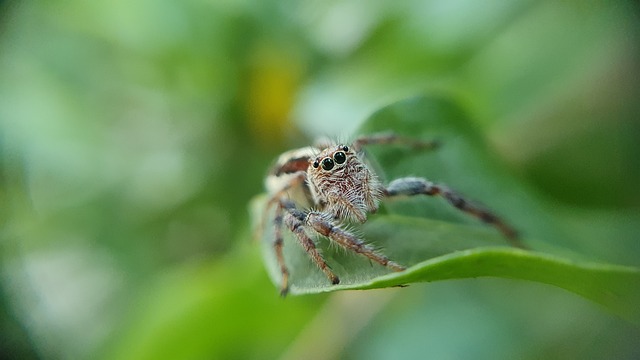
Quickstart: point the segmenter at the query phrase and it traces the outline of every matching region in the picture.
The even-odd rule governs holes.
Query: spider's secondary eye
[[[318,168],[319,167],[319,163],[318,160],[315,160],[312,165],[314,168]]]
[[[346,156],[344,152],[336,152],[334,155],[334,159],[337,164],[341,164],[345,162],[346,160]]]
[[[343,151],[348,152],[349,150],[348,146],[343,146],[342,149]]]
[[[334,166],[334,161],[330,158],[326,158],[322,160],[322,168],[325,170],[331,170]]]

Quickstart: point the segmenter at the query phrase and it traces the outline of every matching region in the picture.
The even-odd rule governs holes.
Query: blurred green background
[[[418,94],[438,94],[455,99],[470,115],[503,162],[562,216],[575,237],[574,250],[606,262],[640,266],[640,179],[640,9],[635,1],[434,0],[430,1],[285,1],[145,0],[100,2],[0,0],[0,352],[3,358],[180,359],[336,359],[435,358],[439,359],[640,358],[640,330],[576,295],[549,286],[496,279],[467,280],[415,285],[410,288],[282,298],[265,274],[246,208],[251,197],[263,191],[262,179],[274,157],[283,150],[306,144],[318,134],[348,138],[368,115],[381,106]]]

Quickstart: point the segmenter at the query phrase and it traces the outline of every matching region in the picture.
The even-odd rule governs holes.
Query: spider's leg
[[[396,144],[409,146],[410,148],[417,149],[423,149],[428,150],[437,148],[440,144],[439,142],[434,140],[428,141],[418,139],[404,136],[391,132],[383,132],[381,133],[376,133],[360,136],[353,142],[352,146],[355,151],[361,151],[364,146],[380,144]]]
[[[306,173],[299,171],[288,177],[280,184],[281,188],[273,194],[267,201],[262,214],[258,228],[257,235],[257,239],[262,239],[265,226],[271,213],[272,208],[275,206],[275,211],[273,219],[274,231],[274,240],[273,244],[278,265],[282,274],[281,295],[285,296],[288,290],[289,284],[289,272],[284,259],[283,248],[284,244],[282,232],[284,211],[282,203],[288,196],[288,191],[291,189],[304,183],[306,177]]]
[[[376,252],[375,248],[357,237],[351,233],[333,224],[324,214],[316,212],[311,212],[307,214],[307,223],[316,231],[322,235],[327,237],[341,246],[347,249],[363,255],[372,260],[395,271],[402,271],[407,268],[394,262],[387,257]]]
[[[282,205],[286,210],[284,221],[285,225],[290,229],[301,244],[314,263],[323,271],[332,284],[338,284],[340,281],[338,277],[333,273],[320,253],[317,249],[313,241],[304,230],[306,213],[296,208],[292,201],[283,201]],[[282,294],[285,295],[288,288],[282,288]]]
[[[327,215],[316,211],[307,212],[293,211],[290,210],[291,217],[298,219],[299,223],[304,223],[320,234],[327,237],[339,245],[347,249],[363,255],[372,260],[395,271],[402,271],[406,269],[405,267],[396,263],[385,256],[378,253],[373,246],[366,243],[351,233],[334,224]]]
[[[512,246],[523,248],[527,248],[518,238],[516,230],[490,211],[471,203],[444,185],[435,184],[423,178],[408,177],[394,180],[388,186],[385,192],[385,196],[392,197],[405,195],[410,196],[416,195],[441,196],[456,208],[473,216],[488,224],[490,224],[497,228],[507,239]]]
[[[278,204],[278,207],[281,207],[280,202],[287,196],[287,192],[291,189],[304,183],[306,179],[306,173],[301,171],[296,173],[292,176],[288,178],[278,191],[271,195],[267,201],[260,219],[256,236],[257,239],[262,239],[263,234],[265,226],[268,222],[268,218],[270,214],[270,212],[274,205]]]
[[[289,272],[284,259],[283,248],[284,243],[282,231],[283,223],[283,208],[279,205],[276,210],[276,213],[274,218],[275,232],[275,238],[273,244],[276,256],[276,259],[282,275],[281,290],[281,295],[285,296],[288,290]]]

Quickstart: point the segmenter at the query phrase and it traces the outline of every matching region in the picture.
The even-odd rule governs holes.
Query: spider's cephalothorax
[[[366,221],[367,213],[376,211],[379,203],[384,193],[384,188],[375,174],[371,172],[354,151],[344,144],[334,147],[324,149],[312,162],[307,171],[307,179],[314,202],[325,212],[330,214],[337,220],[356,221],[362,223]]]
[[[286,295],[289,285],[289,273],[283,254],[283,226],[290,230],[316,264],[334,285],[341,282],[329,267],[308,232],[320,234],[344,248],[358,253],[394,271],[401,271],[405,268],[384,255],[342,226],[344,222],[365,222],[368,214],[376,211],[381,200],[387,197],[422,195],[441,196],[453,206],[495,227],[505,235],[512,245],[521,247],[515,231],[490,211],[472,204],[444,185],[435,184],[423,178],[409,177],[397,179],[384,186],[363,161],[362,147],[371,144],[386,144],[395,143],[407,145],[414,148],[433,148],[438,144],[399,136],[393,133],[383,133],[360,137],[350,145],[318,145],[290,151],[280,156],[266,180],[266,186],[270,196],[265,214],[275,206],[274,227],[274,249],[282,275],[281,293]]]

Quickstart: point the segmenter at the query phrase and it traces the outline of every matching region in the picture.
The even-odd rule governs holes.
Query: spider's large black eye
[[[345,162],[346,160],[346,156],[344,152],[336,152],[334,155],[334,159],[337,164],[341,164]]]
[[[331,170],[334,166],[334,161],[330,158],[326,158],[322,160],[322,168],[325,170]]]

